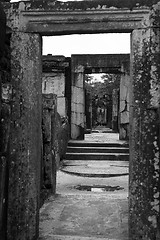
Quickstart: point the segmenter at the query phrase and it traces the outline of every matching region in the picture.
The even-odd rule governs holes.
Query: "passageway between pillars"
[[[112,240],[128,240],[128,167],[129,163],[127,157],[129,156],[128,151],[128,145],[126,142],[118,140],[118,134],[112,133],[105,133],[94,132],[94,133],[86,135],[86,140],[82,141],[73,141],[69,142],[67,158],[71,152],[77,153],[76,160],[72,159],[65,159],[57,175],[57,195],[49,198],[41,209],[40,234],[40,240],[48,239],[64,240],[101,240],[105,239]],[[97,154],[115,154],[123,156],[124,154],[124,161],[122,158],[110,159],[88,159],[88,156],[83,160],[80,153],[84,154],[91,150]]]

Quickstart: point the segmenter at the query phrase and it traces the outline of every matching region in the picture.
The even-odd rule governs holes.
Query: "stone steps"
[[[100,237],[101,238],[97,237],[92,237],[94,236],[90,237],[80,236],[64,235],[55,235],[49,234],[51,235],[47,235],[45,239],[42,237],[39,238],[39,240],[46,240],[44,239],[51,240],[122,240],[121,238],[117,239],[118,238],[114,239],[116,238],[113,239],[109,238],[104,237],[106,238]],[[124,238],[123,240],[125,240]]]
[[[102,153],[98,152],[100,153],[66,153],[66,160],[100,160],[98,161],[105,160],[114,160],[118,161],[119,160],[128,161],[129,159],[129,154],[127,153]]]
[[[68,143],[68,146],[77,147],[110,147],[108,148],[112,147],[125,148],[129,148],[129,144],[127,143],[122,143],[106,142],[108,143],[104,142],[90,142],[86,141],[88,142],[82,140],[78,141],[74,140],[70,140]]]
[[[129,151],[128,144],[114,143],[95,142],[75,141],[69,141],[65,160],[93,160],[102,161],[106,160],[111,161],[128,161],[129,159]]]
[[[67,151],[69,153],[89,153],[87,152],[96,153],[111,153],[109,152],[116,153],[128,153],[129,151],[129,149],[125,147],[96,147],[98,146],[93,147],[87,146],[88,147],[83,146],[85,147],[68,146]]]

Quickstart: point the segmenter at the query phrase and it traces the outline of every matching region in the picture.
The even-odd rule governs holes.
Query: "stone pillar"
[[[45,186],[45,188],[50,189],[52,193],[55,193],[56,189],[56,162],[54,148],[55,135],[56,129],[55,130],[56,120],[57,103],[57,99],[56,95],[52,94],[43,94],[43,115],[42,119],[43,119],[42,123],[43,135],[43,161],[42,176],[43,186]]]
[[[119,108],[120,114],[120,119],[119,128],[120,126],[119,133],[119,139],[122,140],[128,140],[129,138],[129,92],[130,76],[128,71],[126,70],[129,70],[129,66],[124,66],[123,64],[122,68],[123,74],[121,75],[120,86],[120,110]]]
[[[67,116],[67,107],[65,93],[65,70],[64,68],[64,72],[59,72],[55,70],[55,72],[47,73],[43,73],[42,84],[42,91],[45,95],[46,94],[52,93],[57,95],[57,112],[61,115],[59,116],[63,117]]]
[[[0,235],[2,240],[6,239],[7,225],[7,210],[8,190],[8,178],[9,158],[9,154],[10,134],[11,112],[12,89],[11,85],[9,81],[5,82],[7,83],[2,84],[2,105],[1,110],[0,135],[1,136],[0,141]],[[4,72],[6,71],[2,71],[5,76]],[[2,81],[6,80],[8,79],[2,79],[4,80]]]
[[[160,96],[159,91],[160,67],[159,63],[160,55],[160,22],[155,26],[157,20],[159,22],[159,11],[153,11],[150,17],[150,23],[146,22],[146,28],[133,31],[132,36],[131,65],[130,105],[130,169],[129,192],[129,240],[147,240],[160,239],[160,214],[159,191],[160,182],[159,179],[159,130],[160,112],[159,108]],[[151,22],[153,26],[149,26]]]
[[[12,97],[12,110],[10,136],[10,155],[9,178],[8,213],[7,240],[27,240],[37,239],[39,226],[39,204],[40,182],[41,143],[41,123],[42,119],[41,114],[42,110],[41,95],[42,90],[41,77],[42,66],[41,65],[41,37],[37,34],[31,34],[19,32],[13,32],[11,38],[11,47],[12,51],[11,53]]]
[[[72,68],[72,79],[71,98],[71,138],[74,139],[84,139],[85,118],[85,100],[84,81],[84,67],[80,65]]]
[[[113,131],[117,132],[119,131],[118,127],[119,123],[118,125],[119,110],[119,91],[118,89],[114,89],[112,93],[112,127]]]

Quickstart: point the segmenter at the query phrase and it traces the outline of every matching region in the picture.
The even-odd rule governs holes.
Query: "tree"
[[[119,89],[120,83],[120,75],[114,74],[103,74],[101,77],[101,81],[96,81],[93,77],[93,76],[85,74],[85,80],[86,92],[91,96],[92,100],[92,113],[93,119],[92,119],[94,123],[98,122],[98,118],[97,111],[99,109],[106,109],[108,112],[108,118],[107,122],[109,123],[111,121],[112,107],[112,95],[113,89]]]

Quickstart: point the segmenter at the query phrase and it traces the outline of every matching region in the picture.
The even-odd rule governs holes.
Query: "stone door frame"
[[[71,68],[72,76],[71,74],[72,79],[72,83],[71,106],[71,138],[74,139],[82,140],[84,139],[85,127],[85,94],[84,77],[85,73],[90,73],[94,72],[101,73],[121,74],[125,75],[128,70],[130,59],[129,54],[83,54],[77,55],[79,54],[75,55],[71,55]],[[127,70],[125,66],[125,65],[128,65]]]
[[[21,2],[18,4],[6,4],[5,8],[8,21],[8,25],[12,30],[11,43],[12,51],[11,55],[12,67],[12,76],[14,100],[15,107],[21,100],[20,114],[19,116],[22,121],[21,113],[26,110],[25,115],[30,114],[34,121],[35,117],[35,113],[38,114],[37,107],[41,102],[41,94],[40,87],[34,89],[34,83],[41,79],[40,73],[34,75],[30,80],[26,78],[27,71],[26,66],[35,71],[34,61],[39,59],[39,46],[40,36],[47,35],[62,35],[78,33],[112,33],[114,32],[131,33],[132,44],[131,45],[131,100],[130,115],[132,123],[130,126],[130,177],[129,200],[129,232],[130,240],[137,239],[156,239],[160,232],[159,225],[159,197],[158,193],[159,185],[159,176],[158,172],[159,166],[159,146],[158,139],[159,137],[157,128],[159,103],[158,87],[159,69],[159,54],[157,46],[159,46],[159,32],[160,24],[157,17],[159,9],[159,5],[155,5],[151,13],[149,8],[146,7],[130,9],[107,8],[106,5],[99,5],[93,6],[83,9],[80,4],[76,9],[76,3],[73,7],[67,3],[61,3],[37,1],[29,2]],[[38,198],[39,194],[36,188],[36,184],[38,180],[37,166],[37,162],[40,162],[40,144],[37,144],[37,151],[35,151],[35,160],[31,158],[31,165],[27,162],[30,155],[33,151],[32,146],[32,139],[28,138],[28,143],[31,148],[27,150],[26,161],[25,168],[32,169],[32,179],[35,184],[32,189],[35,189],[34,195]],[[36,239],[36,235],[38,231],[38,208],[35,201],[32,201],[30,206],[30,198],[27,203],[27,207],[32,209],[31,215],[34,220],[34,231],[32,227],[29,239]],[[31,126],[23,125],[23,129],[17,125],[18,131],[15,131],[16,118],[17,116],[15,113],[15,122],[13,122],[12,139],[16,136],[18,140],[21,139],[22,132],[27,131]],[[13,161],[12,170],[11,174],[14,174],[14,163],[18,162],[19,158],[15,152],[15,145],[12,149]],[[32,129],[32,135],[36,134],[36,139],[40,139],[40,123]],[[15,238],[10,235],[12,226],[13,219],[11,217],[8,226],[8,231],[9,239],[19,239],[19,237]],[[38,45],[38,56],[36,56],[36,52],[32,55],[30,48],[33,50]],[[17,38],[22,41],[24,53],[20,48]],[[15,58],[15,52],[18,48],[18,56]],[[42,66],[36,62],[36,69]],[[27,57],[27,50],[29,53],[29,60]],[[23,227],[22,220],[19,226]],[[29,108],[26,106],[29,100]],[[32,195],[28,192],[28,198]],[[12,208],[9,215],[12,216]],[[34,104],[30,102],[33,98]],[[30,100],[30,91],[32,95]],[[39,120],[42,118],[38,115]],[[151,69],[148,68],[152,65]],[[25,135],[23,135],[25,141]],[[27,225],[25,229],[28,229]]]

